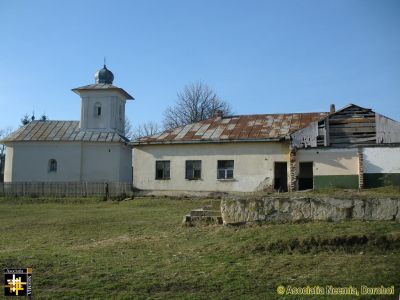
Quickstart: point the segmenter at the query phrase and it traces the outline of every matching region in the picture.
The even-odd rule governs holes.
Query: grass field
[[[0,263],[2,268],[33,266],[33,299],[226,299],[312,299],[311,297],[277,296],[276,289],[278,285],[289,285],[298,287],[310,285],[357,286],[396,286],[396,296],[392,299],[398,299],[400,278],[400,224],[392,221],[378,222],[347,221],[335,223],[329,222],[235,227],[213,226],[182,227],[181,222],[184,214],[209,202],[205,200],[137,199],[118,202],[93,199],[23,199],[0,198]],[[374,237],[373,242],[364,244],[345,243],[353,235]],[[352,299],[352,297],[329,297],[329,299]],[[329,242],[323,245],[317,245],[321,238]],[[388,299],[375,296],[370,299]],[[330,246],[329,241],[337,241]],[[375,241],[385,241],[381,244]]]

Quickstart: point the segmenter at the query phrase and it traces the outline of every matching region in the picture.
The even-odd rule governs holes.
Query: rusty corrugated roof
[[[317,112],[313,113],[270,114],[250,115],[243,115],[223,117],[216,117],[170,130],[151,136],[143,137],[132,142],[133,145],[152,144],[179,143],[206,142],[252,141],[264,140],[267,141],[279,140],[315,121],[319,120],[327,115],[327,112]]]
[[[114,131],[98,130],[79,130],[79,121],[33,121],[28,124],[20,128],[5,138],[0,142],[10,142],[33,141],[77,141],[100,142],[128,142],[128,139]]]

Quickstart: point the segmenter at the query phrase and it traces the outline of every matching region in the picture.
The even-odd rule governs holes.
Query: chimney
[[[221,110],[216,110],[215,115],[216,118],[222,118],[223,116],[223,111]]]
[[[335,106],[336,105],[332,104],[330,106],[330,114],[335,113]]]

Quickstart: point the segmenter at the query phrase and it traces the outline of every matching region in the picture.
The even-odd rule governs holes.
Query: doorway
[[[288,184],[287,175],[287,162],[275,162],[274,167],[274,189],[277,191],[282,192],[286,192],[288,191],[288,187],[287,182]]]
[[[299,190],[302,190],[313,189],[313,162],[300,162],[299,165],[299,177],[298,175]]]

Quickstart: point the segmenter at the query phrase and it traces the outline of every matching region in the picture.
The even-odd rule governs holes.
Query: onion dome
[[[105,64],[104,67],[96,72],[95,75],[95,80],[97,84],[112,84],[114,79],[114,77],[113,73],[109,70],[107,68]]]

